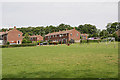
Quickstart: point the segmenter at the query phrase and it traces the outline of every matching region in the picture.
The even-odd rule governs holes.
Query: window
[[[20,37],[20,34],[18,34],[18,37]]]
[[[77,32],[77,36],[78,38],[78,34]]]
[[[54,36],[57,37],[57,35]]]
[[[59,36],[60,37],[62,37],[61,33]]]
[[[51,39],[51,36],[50,37]]]
[[[54,39],[54,34],[53,37]]]
[[[67,37],[67,34],[66,35]]]
[[[70,35],[72,36],[72,32]]]

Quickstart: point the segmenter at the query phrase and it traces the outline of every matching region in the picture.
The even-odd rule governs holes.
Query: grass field
[[[89,44],[73,44],[69,46],[64,45],[52,46],[45,46],[29,47],[11,48],[3,48],[2,51],[3,68],[2,73],[3,71],[3,78],[117,78],[118,76],[118,44],[117,42],[114,46],[114,43],[107,44],[107,45],[104,43],[91,43]]]

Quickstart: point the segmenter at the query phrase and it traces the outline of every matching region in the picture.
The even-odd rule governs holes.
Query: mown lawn
[[[11,48],[3,48],[2,51],[3,71],[2,69],[3,74],[3,78],[117,78],[118,76],[118,43],[111,43],[106,45],[105,43],[92,43],[88,44],[73,44],[69,46],[64,45],[52,46],[45,46],[29,47]]]

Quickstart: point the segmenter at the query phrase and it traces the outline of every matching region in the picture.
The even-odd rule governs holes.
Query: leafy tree
[[[113,37],[115,37],[115,40],[118,41],[119,39],[118,35],[115,33],[113,33]]]
[[[22,43],[31,43],[30,38],[28,33],[26,33],[23,39]]]
[[[109,35],[107,30],[102,30],[100,33],[100,37],[105,38],[109,36],[107,35]]]
[[[108,32],[110,33],[108,34],[113,34],[116,30],[120,29],[120,23],[116,22],[112,23],[108,23],[106,27]]]

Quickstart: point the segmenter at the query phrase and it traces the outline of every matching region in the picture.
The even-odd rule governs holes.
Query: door
[[[20,44],[20,40],[18,40],[18,44]]]

